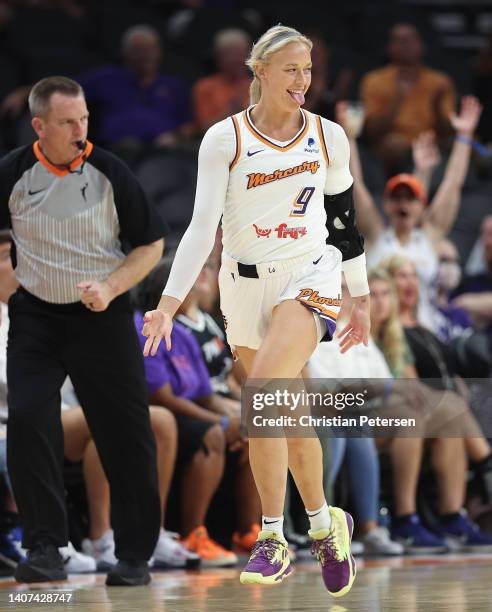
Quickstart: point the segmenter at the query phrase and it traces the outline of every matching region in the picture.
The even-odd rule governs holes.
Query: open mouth
[[[303,90],[287,90],[290,95],[299,105],[303,105],[305,102],[305,98]]]

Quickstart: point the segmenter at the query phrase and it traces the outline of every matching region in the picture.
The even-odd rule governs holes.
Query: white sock
[[[306,509],[307,514],[310,522],[310,527],[312,531],[323,529],[328,529],[331,525],[331,517],[329,512],[329,508],[325,500],[325,502],[322,507],[316,510],[310,510]]]
[[[274,532],[282,538],[284,539],[283,528],[284,516],[276,517],[272,517],[262,516],[262,530],[266,531],[270,531]]]

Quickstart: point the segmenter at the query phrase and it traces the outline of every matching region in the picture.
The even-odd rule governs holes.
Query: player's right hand
[[[143,355],[146,356],[150,355],[155,356],[161,341],[164,337],[167,350],[171,350],[171,335],[173,324],[172,317],[163,310],[157,309],[155,310],[146,312],[144,316],[144,325],[141,332],[143,336],[147,338],[144,346]]]

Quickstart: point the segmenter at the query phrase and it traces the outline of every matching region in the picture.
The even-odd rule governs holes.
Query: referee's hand
[[[81,302],[90,310],[94,312],[102,312],[106,309],[115,296],[113,289],[107,281],[85,281],[77,284],[77,288],[79,289]]]
[[[146,356],[150,355],[155,356],[161,341],[164,337],[167,350],[171,350],[171,335],[173,324],[172,317],[167,313],[160,309],[146,312],[144,316],[144,325],[141,332],[143,336],[147,338],[144,346],[143,355]]]

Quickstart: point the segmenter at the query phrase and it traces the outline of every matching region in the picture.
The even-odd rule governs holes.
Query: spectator
[[[466,311],[473,321],[476,326],[485,330],[492,337],[492,215],[488,215],[483,219],[480,234],[486,267],[486,271],[482,273],[464,278],[454,293],[453,305],[460,307]]]
[[[189,330],[177,322],[173,328],[171,351],[161,344],[156,355],[145,358],[146,378],[152,404],[166,407],[174,413],[178,427],[178,470],[183,469],[182,504],[182,530],[186,547],[200,555],[204,566],[223,566],[234,565],[237,561],[236,556],[219,545],[210,538],[204,525],[207,510],[223,476],[226,446],[231,451],[237,451],[236,492],[238,503],[239,531],[244,542],[255,543],[259,530],[258,519],[260,512],[256,490],[249,466],[246,449],[240,435],[239,403],[235,405],[213,392],[209,376],[197,341]],[[137,294],[137,311],[135,315],[135,326],[140,330],[143,324],[143,313],[150,309],[159,298],[170,271],[170,259],[164,259],[141,285]],[[146,338],[141,337],[142,348]]]
[[[353,131],[344,113],[339,113],[338,118],[350,138],[351,156],[350,168],[354,179],[354,193],[358,226],[365,238],[369,267],[377,266],[383,258],[398,253],[410,257],[415,261],[421,281],[421,300],[419,308],[419,320],[431,329],[435,328],[432,300],[432,293],[438,271],[437,245],[440,239],[447,236],[453,225],[459,208],[462,189],[467,173],[470,157],[470,138],[474,132],[482,110],[478,101],[472,97],[465,97],[462,101],[459,115],[452,115],[451,120],[457,134],[445,172],[444,178],[431,202],[427,206],[427,196],[422,182],[415,175],[401,174],[391,178],[387,183],[384,196],[384,207],[390,226],[385,227],[384,219],[377,208],[373,198],[365,186],[358,154],[357,142],[353,136]],[[422,177],[427,174],[435,159],[431,152],[421,151],[420,147],[429,148],[432,144],[427,140],[420,140],[415,147],[416,170]]]
[[[387,66],[368,73],[361,82],[361,98],[366,110],[366,135],[387,166],[393,170],[391,174],[402,171],[396,165],[404,161],[411,149],[412,142],[422,131],[433,130],[440,141],[450,133],[449,116],[454,109],[455,97],[453,84],[447,75],[433,70],[423,64],[424,45],[420,35],[415,26],[409,23],[397,23],[390,30],[387,50],[390,62]]]
[[[370,271],[369,276],[371,295],[371,335],[384,356],[392,376],[397,379],[402,378],[416,378],[417,374],[414,365],[414,359],[405,337],[404,331],[399,318],[398,303],[394,287],[390,277],[384,270],[377,268]]]
[[[441,341],[448,345],[453,340],[460,337],[464,332],[472,327],[472,323],[465,309],[450,302],[450,295],[459,285],[461,278],[461,269],[459,253],[454,243],[447,239],[443,239],[438,243],[437,250],[439,265],[436,283],[436,297],[435,301],[436,313],[436,334]]]
[[[415,366],[418,376],[426,383],[440,390],[449,392],[447,396],[450,402],[463,401],[460,395],[466,397],[467,393],[462,381],[455,374],[450,350],[431,332],[419,324],[415,315],[419,297],[419,282],[414,263],[410,260],[401,256],[392,256],[385,261],[385,268],[389,273],[395,284],[398,299],[400,319],[405,331],[406,338],[415,359]],[[486,439],[481,436],[466,437],[466,451],[473,463],[473,467],[487,475],[487,487],[489,495],[492,499],[492,455],[490,446]]]
[[[189,93],[179,78],[160,73],[162,49],[159,33],[153,28],[146,25],[138,25],[130,28],[123,35],[121,45],[123,65],[108,65],[94,70],[80,77],[79,81],[85,89],[88,104],[96,109],[99,137],[101,141],[112,147],[123,144],[170,146],[175,145],[181,137],[189,136],[191,116],[190,111]]]
[[[3,477],[8,489],[4,506],[0,507],[0,560],[4,565],[15,568],[18,562],[25,559],[15,538],[14,531],[18,523],[18,513],[8,477],[6,453],[6,423],[8,414],[7,401],[7,375],[6,360],[8,329],[9,325],[7,302],[18,286],[13,270],[10,256],[11,244],[10,232],[3,229],[0,233],[0,362],[0,478]]]
[[[116,563],[114,538],[110,522],[110,489],[99,456],[82,409],[78,406],[66,405],[62,413],[65,456],[71,462],[83,462],[84,477],[87,495],[90,523],[89,538],[83,542],[83,550],[97,561],[97,571],[109,571]],[[175,463],[177,436],[175,419],[170,411],[160,407],[149,407],[152,427],[156,441],[157,455],[157,465],[161,506],[161,525],[165,525],[165,511]],[[196,567],[200,560],[199,556],[190,552],[177,540],[175,535],[161,527],[158,540],[152,558],[152,568],[173,568]]]
[[[216,64],[218,72],[210,76],[198,80],[193,89],[193,99],[195,127],[202,134],[213,124],[246,108],[249,104],[249,89],[251,81],[246,64],[251,44],[250,36],[245,31],[234,29],[225,29],[217,33],[214,43]]]
[[[466,440],[456,435],[447,435],[442,433],[448,422],[452,424],[455,417],[466,417],[457,420],[459,428],[463,422],[468,426],[468,408],[458,395],[449,393],[442,397],[434,391],[416,381],[411,385],[407,382],[399,385],[395,380],[392,394],[399,389],[405,396],[412,395],[420,406],[421,436],[396,436],[391,440],[389,448],[393,470],[394,496],[394,519],[392,525],[392,536],[403,543],[407,553],[439,553],[445,551],[449,542],[455,540],[452,548],[456,548],[456,537],[463,536],[461,544],[462,550],[489,550],[492,545],[492,539],[478,531],[459,510],[463,504],[466,473],[465,451],[467,444],[470,450],[490,463],[490,448],[483,438]],[[380,267],[369,274],[371,294],[371,330],[393,372],[402,376],[414,378],[415,372],[398,315],[399,303],[390,275]],[[427,435],[431,454],[431,464],[437,479],[440,520],[439,534],[434,534],[424,527],[417,512],[417,488],[424,451],[424,439]],[[419,351],[415,365],[422,376],[422,365]],[[427,372],[428,376],[437,375],[433,372]],[[470,428],[475,429],[471,421]]]

